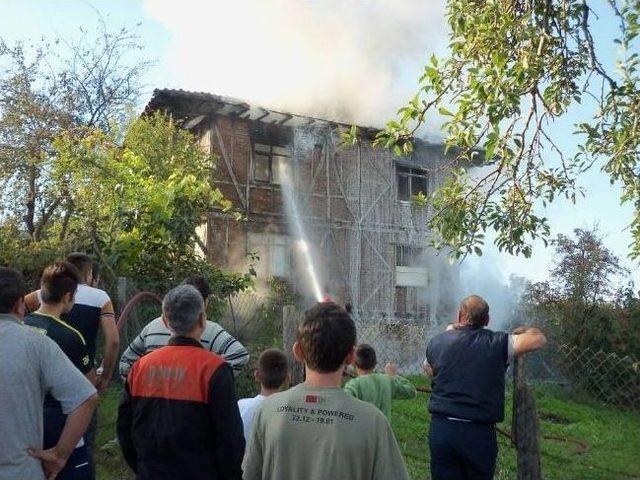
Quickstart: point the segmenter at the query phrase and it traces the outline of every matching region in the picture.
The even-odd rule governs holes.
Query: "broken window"
[[[277,184],[282,184],[282,175],[285,169],[289,167],[290,163],[290,155],[288,147],[277,146],[255,143],[254,146],[254,157],[253,180],[257,182]]]
[[[398,165],[396,169],[398,200],[405,201],[410,201],[412,197],[421,193],[427,196],[428,192],[428,175],[427,171],[423,169],[413,168]]]

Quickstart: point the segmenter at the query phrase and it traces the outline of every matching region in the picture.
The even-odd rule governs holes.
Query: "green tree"
[[[10,218],[24,230],[33,243],[47,238],[46,231],[54,219],[71,215],[74,206],[66,189],[52,189],[49,173],[57,157],[52,141],[66,130],[81,126],[101,129],[107,131],[113,122],[122,123],[124,113],[137,101],[141,88],[141,80],[151,63],[137,55],[141,48],[137,34],[124,28],[116,31],[109,30],[102,18],[98,18],[97,25],[92,34],[80,28],[80,37],[74,40],[58,38],[32,43],[19,42],[11,45],[0,38],[0,183],[0,213],[3,219]]]
[[[630,227],[634,240],[630,256],[640,257],[640,167],[638,160],[640,141],[640,109],[638,40],[640,4],[637,0],[609,0],[605,2],[584,0],[447,0],[447,19],[450,30],[448,54],[441,58],[432,57],[421,76],[419,92],[377,136],[376,145],[394,149],[401,156],[412,151],[411,139],[428,116],[438,112],[444,119],[443,131],[453,160],[453,173],[431,197],[421,199],[432,203],[435,213],[429,224],[437,235],[435,246],[450,246],[456,256],[480,252],[487,232],[494,231],[498,248],[512,253],[530,256],[533,240],[540,238],[546,243],[551,234],[547,219],[542,215],[546,205],[561,196],[576,202],[580,175],[590,168],[601,168],[612,181],[622,185],[622,200],[636,206]],[[592,116],[574,126],[579,150],[572,157],[558,147],[558,135],[568,135],[566,131],[557,132],[556,122],[580,102],[592,109]],[[599,55],[611,39],[595,36],[598,22],[616,22],[618,34],[610,46],[618,47],[619,57],[614,62]],[[470,176],[465,167],[471,163],[483,167],[479,176]],[[347,141],[354,141],[353,131],[346,135]]]
[[[176,128],[161,112],[137,119],[130,123],[123,132],[115,131],[106,133],[98,129],[82,128],[65,133],[54,141],[57,159],[51,171],[51,178],[60,189],[67,191],[74,206],[73,213],[68,222],[58,224],[56,228],[65,228],[69,237],[90,242],[92,249],[115,274],[135,278],[151,289],[161,291],[194,271],[205,271],[213,281],[217,292],[223,295],[249,286],[248,276],[226,274],[214,268],[196,255],[196,227],[206,221],[207,214],[215,208],[230,212],[231,205],[212,184],[214,162],[210,154],[204,152],[189,132]]]
[[[575,229],[573,238],[561,234],[552,242],[555,247],[554,262],[549,281],[532,284],[528,288],[523,303],[529,307],[532,316],[545,319],[547,328],[553,331],[552,338],[559,342],[571,345],[621,353],[635,352],[640,336],[636,328],[629,329],[630,323],[637,321],[637,305],[631,290],[624,283],[629,272],[621,266],[617,257],[611,253],[596,230]]]

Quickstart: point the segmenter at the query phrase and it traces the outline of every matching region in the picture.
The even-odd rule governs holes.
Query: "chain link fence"
[[[640,359],[627,355],[554,343],[550,343],[543,351],[531,355],[528,364],[528,377],[533,381],[556,384],[566,389],[585,393],[589,397],[608,405],[640,410]],[[388,362],[397,363],[400,373],[407,375],[418,375],[422,373],[422,363],[425,357],[425,347],[430,338],[442,331],[443,326],[426,323],[392,322],[371,312],[361,312],[354,316],[357,329],[357,343],[368,343],[376,349],[380,369]],[[252,363],[263,349],[273,346],[282,347],[282,308],[291,301],[275,295],[261,295],[254,292],[247,292],[230,296],[219,302],[213,318],[248,347],[252,355]],[[158,300],[142,294],[137,305],[129,311],[121,329],[124,349],[145,324],[159,314]],[[129,289],[126,294],[131,298],[134,292]]]
[[[556,354],[559,360],[557,366],[558,370],[565,378],[572,388],[588,394],[595,399],[608,405],[640,410],[640,360],[629,355],[622,356],[612,352],[561,345],[557,349]]]

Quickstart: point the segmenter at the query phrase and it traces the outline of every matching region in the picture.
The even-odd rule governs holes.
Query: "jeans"
[[[431,422],[429,437],[429,443],[431,455],[431,474],[433,480],[492,480],[494,475],[498,450],[497,445],[495,427],[490,424],[472,423],[453,420],[434,416]]]

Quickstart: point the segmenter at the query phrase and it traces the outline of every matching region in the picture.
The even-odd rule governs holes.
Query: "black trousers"
[[[433,480],[492,480],[494,475],[498,450],[497,448],[496,433],[493,425],[463,422],[434,416],[431,422],[429,437],[429,443],[431,455],[431,474]]]

